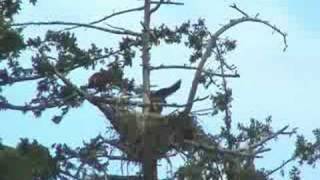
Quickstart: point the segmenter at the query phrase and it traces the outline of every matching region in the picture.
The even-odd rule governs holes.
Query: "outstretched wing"
[[[175,92],[180,88],[181,84],[181,80],[178,80],[178,81],[169,87],[160,89],[156,91],[152,92],[151,93],[151,97],[158,97],[162,99],[163,97],[163,99],[167,97]]]

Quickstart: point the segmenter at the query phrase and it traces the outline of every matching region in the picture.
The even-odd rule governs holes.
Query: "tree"
[[[52,157],[47,153],[43,153],[46,165],[40,163],[44,170],[38,171],[31,169],[35,178],[78,179],[139,179],[152,180],[158,177],[157,164],[160,159],[167,159],[170,164],[170,157],[180,155],[185,158],[185,164],[179,168],[172,178],[183,179],[226,179],[231,180],[254,179],[270,179],[271,175],[290,162],[299,159],[301,163],[307,161],[312,165],[318,158],[318,140],[314,143],[307,142],[303,136],[298,136],[296,152],[286,161],[274,170],[256,169],[254,160],[271,149],[266,147],[266,143],[281,136],[294,135],[297,131],[286,126],[278,130],[274,130],[271,125],[271,116],[262,121],[252,119],[250,124],[238,124],[236,131],[231,114],[232,91],[228,85],[228,78],[239,78],[236,67],[227,62],[226,55],[236,49],[237,41],[223,36],[229,29],[246,22],[258,23],[271,29],[283,38],[284,51],[287,47],[287,36],[283,31],[256,15],[252,17],[234,4],[229,7],[240,13],[240,17],[229,21],[215,31],[209,31],[203,18],[193,22],[185,22],[175,27],[165,25],[151,26],[152,15],[165,6],[180,6],[184,3],[163,0],[157,1],[145,0],[141,7],[119,11],[92,22],[82,23],[59,21],[17,23],[14,18],[21,9],[21,1],[4,0],[0,2],[1,7],[0,26],[0,63],[5,66],[0,71],[0,87],[5,88],[23,82],[36,82],[37,95],[24,105],[14,105],[4,96],[0,94],[0,110],[11,110],[25,112],[32,112],[37,118],[48,109],[58,109],[62,113],[52,117],[52,121],[59,124],[70,109],[79,108],[84,102],[88,102],[104,115],[111,129],[108,129],[109,136],[98,135],[81,147],[74,149],[65,144],[55,144],[51,146],[56,151]],[[155,66],[151,54],[151,49],[174,44],[183,45],[192,52],[185,64]],[[93,43],[89,49],[80,48],[73,30],[84,28],[94,31],[102,31],[109,35],[122,37],[116,47],[99,47]],[[178,79],[167,86],[152,90],[153,83],[150,79],[150,72],[158,70],[165,71],[169,69],[181,69],[194,72],[192,82],[185,82]],[[117,25],[101,24],[113,18],[132,12],[144,13],[140,31],[133,30]],[[128,176],[118,176],[109,174],[108,169],[111,161],[127,162],[141,167],[141,173]],[[214,116],[222,116],[223,124],[219,133],[215,134],[204,131],[198,121],[203,115],[208,113]],[[5,148],[0,155],[5,161],[30,162],[35,159],[22,153],[19,144],[17,148]],[[166,98],[179,90],[181,83],[191,83],[187,102],[167,103]],[[34,38],[24,37],[23,30],[32,26],[43,28],[54,26],[61,26],[65,29],[53,30],[48,29],[45,35]],[[76,69],[87,70],[93,69],[95,73],[88,77],[88,81],[77,85],[72,78],[72,74]],[[127,70],[141,63],[142,77],[141,87],[137,81],[137,77],[127,77]],[[42,149],[41,153],[48,151],[38,144],[24,140],[20,143],[34,150]],[[22,56],[27,52],[33,54],[28,67],[21,62]],[[203,101],[210,106],[205,109],[193,109],[193,104]],[[199,86],[206,88],[208,93],[205,97],[196,97]],[[295,168],[291,171],[292,179],[298,179],[299,170]],[[8,149],[14,154],[14,160],[8,158]],[[29,0],[34,6],[37,1]],[[315,131],[316,138],[320,134]],[[214,86],[218,89],[212,92]],[[169,111],[163,112],[164,107]],[[207,65],[210,60],[212,65]]]

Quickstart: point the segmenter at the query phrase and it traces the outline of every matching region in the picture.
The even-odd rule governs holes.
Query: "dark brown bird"
[[[107,85],[112,84],[113,79],[112,72],[110,69],[108,70],[102,70],[99,72],[94,73],[89,79],[88,82],[88,88],[94,88],[99,90],[103,90],[106,89]]]
[[[169,87],[160,89],[156,91],[152,91],[150,95],[150,99],[151,103],[150,112],[160,113],[158,114],[160,114],[163,108],[164,107],[160,104],[166,103],[166,98],[175,92],[180,88],[181,84],[181,80],[178,80],[177,82],[170,86]]]

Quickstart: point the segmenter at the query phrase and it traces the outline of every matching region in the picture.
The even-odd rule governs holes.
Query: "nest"
[[[148,146],[151,146],[154,154],[158,158],[165,157],[167,152],[173,149],[175,145],[184,143],[184,140],[195,140],[197,132],[196,134],[198,128],[196,122],[192,116],[183,115],[182,113],[178,113],[165,116],[160,115],[151,113],[147,115],[139,112],[125,110],[119,111],[119,119],[121,123],[119,130],[120,138],[121,143],[126,144],[128,148],[127,154],[129,158],[138,161],[140,161],[143,154],[143,149],[144,143],[148,142]]]

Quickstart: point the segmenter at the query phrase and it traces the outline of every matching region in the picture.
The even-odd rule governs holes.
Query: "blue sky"
[[[320,112],[318,108],[320,86],[319,67],[320,66],[318,49],[320,37],[320,27],[318,9],[320,2],[315,0],[299,1],[258,0],[254,1],[244,0],[231,1],[227,0],[221,1],[200,0],[196,1],[185,1],[185,7],[169,7],[162,10],[154,18],[154,25],[167,22],[171,25],[178,24],[188,19],[195,20],[200,17],[205,18],[210,30],[214,31],[230,18],[241,16],[227,6],[234,2],[250,14],[254,15],[259,12],[261,18],[268,20],[289,34],[288,39],[289,48],[286,52],[282,51],[283,46],[281,37],[277,34],[272,34],[271,30],[260,24],[246,23],[231,30],[225,35],[238,40],[238,47],[236,51],[228,56],[228,61],[238,66],[241,77],[230,82],[234,94],[233,114],[234,120],[240,122],[247,122],[251,117],[262,119],[269,115],[273,116],[275,129],[288,124],[292,127],[299,127],[299,131],[311,138],[311,130],[320,127]],[[82,108],[73,110],[58,126],[49,120],[54,111],[47,112],[40,119],[35,119],[32,114],[23,115],[18,112],[8,111],[0,112],[3,123],[0,129],[0,136],[5,144],[15,145],[19,138],[24,137],[33,138],[48,146],[55,142],[65,142],[75,146],[96,135],[100,132],[104,132],[105,122],[102,114],[93,107],[86,103]],[[40,0],[37,7],[27,6],[17,19],[21,22],[30,21],[41,21],[58,20],[82,22],[88,22],[99,18],[118,9],[124,9],[131,6],[141,6],[141,1],[124,0],[120,1],[89,0],[65,1],[61,0],[45,1]],[[292,153],[293,143],[285,138],[271,144],[275,151],[266,154],[266,158],[258,162],[258,166],[273,168]],[[185,49],[178,47],[164,47],[153,51],[152,57],[156,64],[165,63],[177,64],[186,61],[187,55]],[[152,79],[160,84],[169,84],[179,78],[183,78],[183,87],[172,100],[185,100],[191,77],[189,72],[181,72],[173,77],[170,73],[167,77],[160,71],[153,74]],[[81,46],[86,47],[92,42],[102,45],[117,43],[117,37],[112,38],[108,35],[96,31],[86,30],[76,30]],[[9,87],[5,92],[12,102],[21,103],[32,94],[32,84],[22,84],[17,86]],[[141,18],[142,14],[133,14],[124,18],[117,18],[109,22],[136,28],[140,27],[137,18]],[[305,168],[304,179],[311,180],[320,176],[320,172],[311,168]],[[202,123],[213,132],[218,128],[216,123],[209,119],[203,119]],[[26,34],[32,35],[45,32],[45,28],[35,27],[26,30]],[[80,76],[76,73],[72,78],[76,82],[86,81],[87,76]],[[129,75],[140,76],[141,71],[133,70]],[[278,175],[276,179],[282,179]]]

